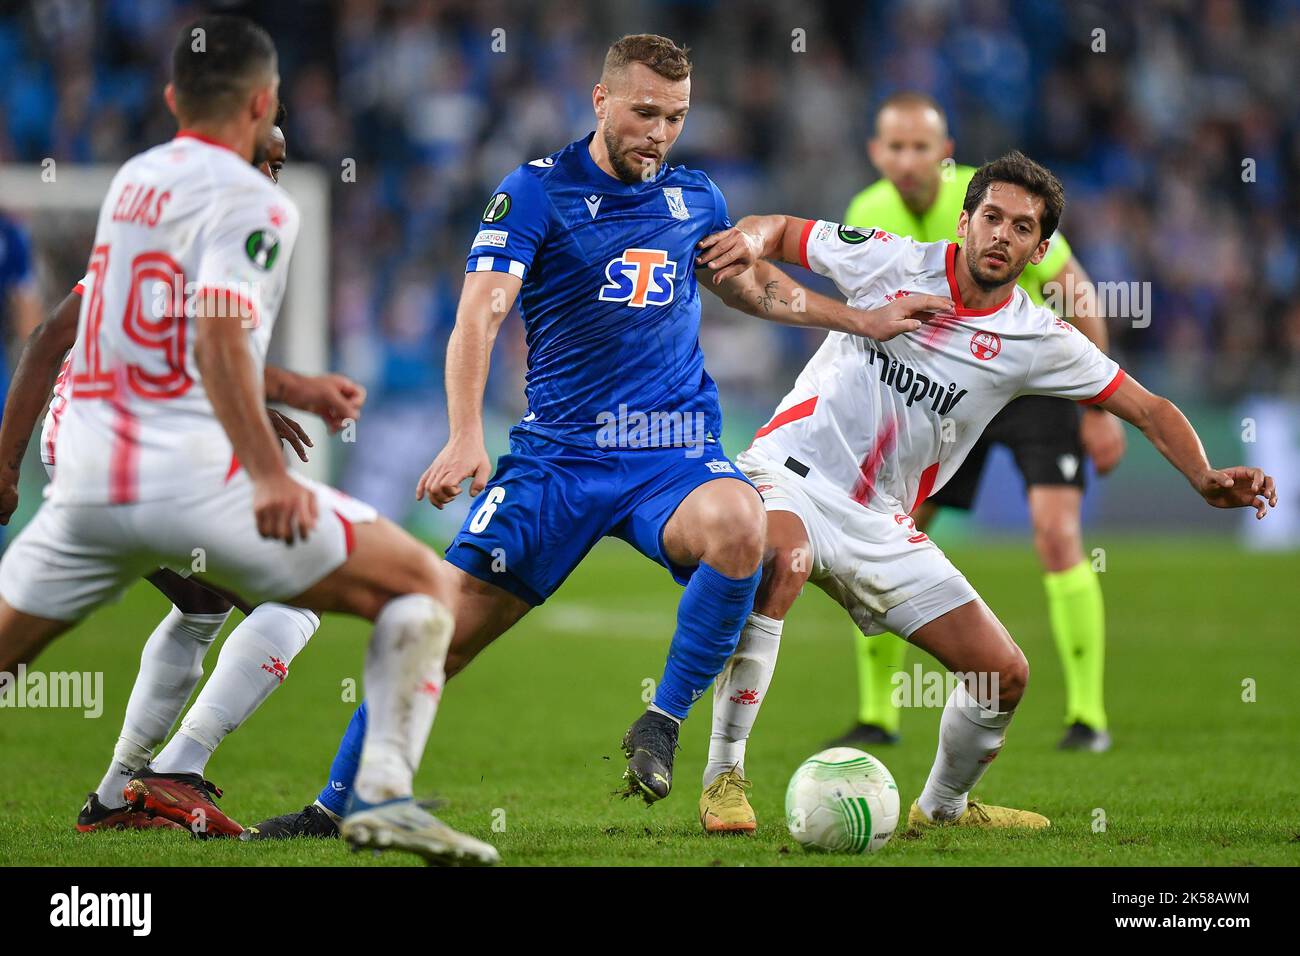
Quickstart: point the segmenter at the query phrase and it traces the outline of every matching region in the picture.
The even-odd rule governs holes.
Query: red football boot
[[[108,808],[103,806],[96,793],[91,792],[77,817],[76,829],[80,832],[93,832],[106,830],[147,829],[167,829],[184,830],[182,826],[169,819],[135,811],[130,805],[118,808]]]
[[[129,805],[138,812],[146,812],[175,822],[190,830],[197,838],[226,837],[239,837],[244,828],[218,808],[213,798],[221,796],[221,790],[198,774],[188,773],[166,774],[146,769],[134,776],[124,789],[123,793]]]

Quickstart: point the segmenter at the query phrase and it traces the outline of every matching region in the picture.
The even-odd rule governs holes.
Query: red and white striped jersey
[[[53,469],[56,463],[56,445],[58,429],[69,398],[72,357],[77,348],[74,343],[74,348],[67,353],[59,369],[53,389],[51,401],[44,419],[40,444],[41,460],[48,469]],[[87,280],[84,278],[72,288],[72,293],[84,298],[84,288]]]
[[[779,405],[773,418],[756,433],[754,447],[799,472],[831,494],[847,494],[866,507],[891,513],[908,513],[951,478],[991,419],[1017,395],[1050,395],[1092,403],[1106,399],[1121,383],[1124,372],[1080,332],[1046,308],[1034,305],[1025,291],[1016,286],[1008,299],[990,310],[962,308],[954,271],[959,245],[948,242],[921,243],[879,230],[858,230],[819,220],[806,226],[800,243],[804,266],[833,280],[853,308],[876,309],[901,296],[917,293],[948,296],[958,305],[954,313],[884,343],[839,332],[830,333]]]
[[[184,131],[173,140],[133,157],[116,173],[101,209],[82,297],[77,340],[51,413],[56,423],[53,456],[57,464],[50,494],[67,503],[126,503],[175,497],[226,478],[232,467],[233,449],[211,406],[194,357],[196,334],[195,306],[201,295],[216,290],[246,329],[259,380],[286,283],[287,272],[300,218],[293,201],[233,150]]]

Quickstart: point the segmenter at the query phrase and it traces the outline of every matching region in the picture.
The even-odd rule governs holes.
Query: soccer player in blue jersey
[[[765,519],[761,499],[720,446],[721,420],[716,386],[705,370],[699,342],[698,243],[711,232],[731,226],[724,197],[705,174],[663,162],[681,131],[689,105],[691,67],[686,51],[664,37],[634,34],[611,46],[593,96],[597,130],[551,155],[522,165],[507,176],[488,204],[468,257],[467,275],[446,359],[450,439],[417,484],[417,496],[441,508],[457,496],[465,479],[480,500],[447,550],[447,573],[454,579],[456,628],[447,664],[449,676],[556,590],[600,538],[617,536],[665,567],[684,588],[662,678],[650,706],[623,737],[629,792],[652,802],[669,794],[679,725],[728,660],[753,601],[764,547]],[[903,297],[888,308],[865,313],[803,289],[766,262],[761,269],[715,283],[706,271],[702,284],[736,308],[770,320],[885,338],[919,327],[925,310],[943,307],[936,297]],[[527,414],[511,431],[510,451],[491,475],[480,412],[492,343],[516,299],[528,334]],[[257,836],[328,835],[345,802],[365,725],[363,704],[350,725],[318,804],[256,825]]]
[[[40,304],[36,289],[35,273],[30,241],[25,229],[17,222],[0,212],[0,404],[5,400],[9,383],[10,368],[6,353],[9,342],[24,343],[41,320]]]

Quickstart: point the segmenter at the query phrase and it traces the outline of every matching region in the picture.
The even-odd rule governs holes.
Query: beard
[[[633,184],[643,180],[642,168],[636,167],[629,163],[625,152],[621,151],[619,142],[613,131],[607,128],[602,135],[611,166],[621,181],[629,184]]]
[[[965,249],[968,267],[971,277],[982,290],[987,291],[995,289],[1008,283],[1017,281],[1028,262],[1029,255],[1017,262],[1011,260],[1007,252],[1001,253],[1008,256],[1008,266],[1006,274],[1000,277],[982,268],[981,263],[984,254],[992,250],[986,249],[978,254],[969,244]]]

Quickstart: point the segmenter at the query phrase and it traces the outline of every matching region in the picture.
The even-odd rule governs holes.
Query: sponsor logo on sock
[[[743,689],[737,694],[732,695],[728,698],[731,702],[744,705],[750,705],[758,703],[759,699],[759,695],[756,689]]]
[[[284,661],[271,655],[269,664],[265,663],[261,665],[262,669],[275,676],[280,683],[283,683],[288,673],[288,666]]]
[[[117,893],[82,893],[77,885],[73,885],[68,893],[56,893],[51,898],[50,925],[56,927],[131,927],[134,936],[148,936],[151,931],[152,896],[149,892]]]
[[[423,693],[427,694],[437,700],[441,690],[440,685],[432,681],[425,681],[418,690]]]

